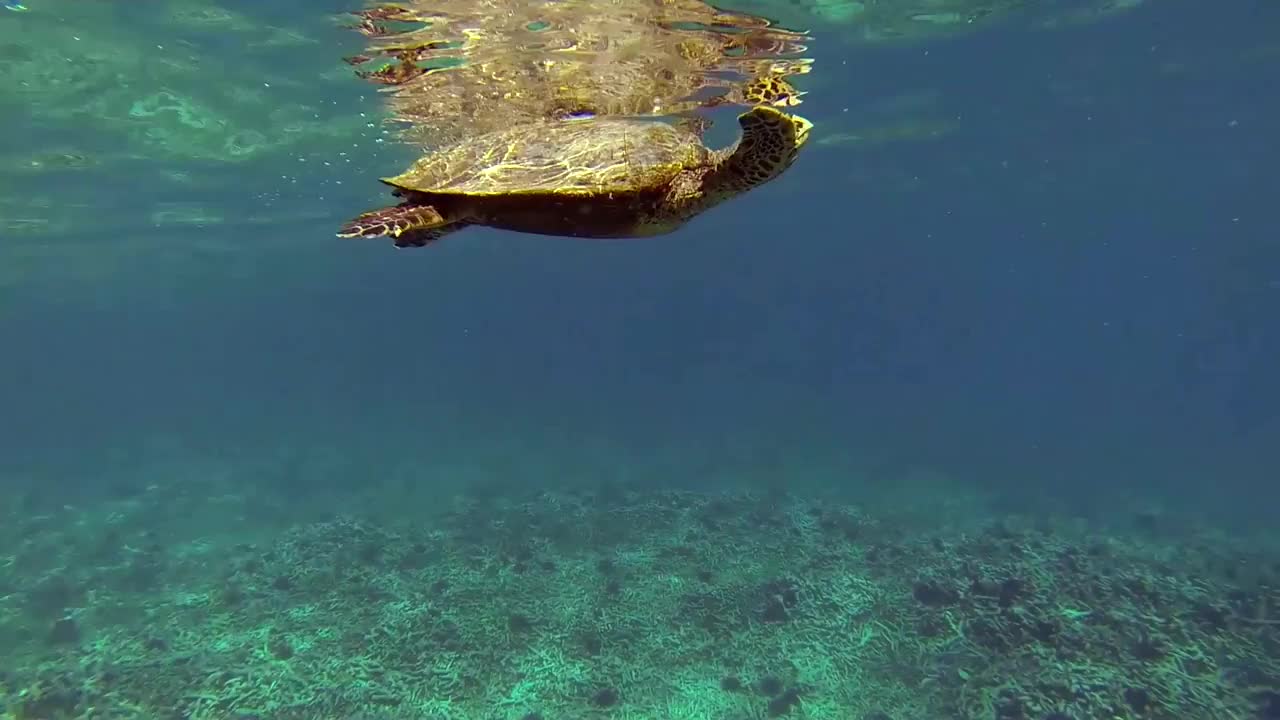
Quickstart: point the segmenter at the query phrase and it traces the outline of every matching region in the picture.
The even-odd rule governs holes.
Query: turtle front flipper
[[[431,205],[406,202],[399,205],[382,208],[361,214],[344,225],[338,233],[339,238],[373,238],[387,236],[394,238],[398,247],[421,247],[455,229],[458,224],[450,221]]]

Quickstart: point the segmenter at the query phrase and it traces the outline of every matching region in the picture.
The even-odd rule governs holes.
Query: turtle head
[[[801,148],[808,140],[813,124],[803,117],[787,113],[770,106],[757,106],[739,116],[738,121],[742,129],[742,136],[737,145],[727,150],[720,169],[732,192],[741,192],[773,179],[790,167]]]

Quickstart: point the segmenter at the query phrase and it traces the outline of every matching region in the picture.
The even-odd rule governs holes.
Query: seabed
[[[363,512],[371,502],[396,504],[384,489],[348,490],[347,514],[316,512],[294,492],[255,491],[213,480],[120,487],[111,498],[53,508],[19,495],[0,516],[0,716],[6,720],[128,718],[210,720],[384,718],[532,720],[828,718],[838,720],[1270,719],[1280,717],[1280,554],[1247,540],[1147,513],[1117,526],[1063,518],[954,511],[926,492],[914,503],[862,503],[776,490],[700,492],[607,485],[547,492],[485,489],[402,499],[399,514]]]

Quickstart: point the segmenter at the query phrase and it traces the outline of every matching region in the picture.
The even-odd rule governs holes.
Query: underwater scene
[[[1242,0],[543,0],[3,0],[0,24],[0,720],[1280,720],[1280,3]]]

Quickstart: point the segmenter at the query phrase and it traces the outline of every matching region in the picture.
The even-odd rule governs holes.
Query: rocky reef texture
[[[10,503],[0,524],[0,716],[8,720],[95,718],[287,719],[292,718],[646,718],[731,720],[779,717],[916,720],[1273,719],[1280,716],[1280,555],[1253,542],[1174,526],[1158,514],[1142,514],[1120,530],[1043,517],[968,518],[964,523],[914,521],[902,508],[846,505],[832,499],[765,492],[679,492],[608,487],[561,492],[459,495],[435,515],[406,501],[397,519],[336,516],[290,525],[277,515],[257,533],[227,532],[233,523],[271,514],[225,488],[212,494],[176,487],[123,488],[117,500],[43,512],[21,502]]]

